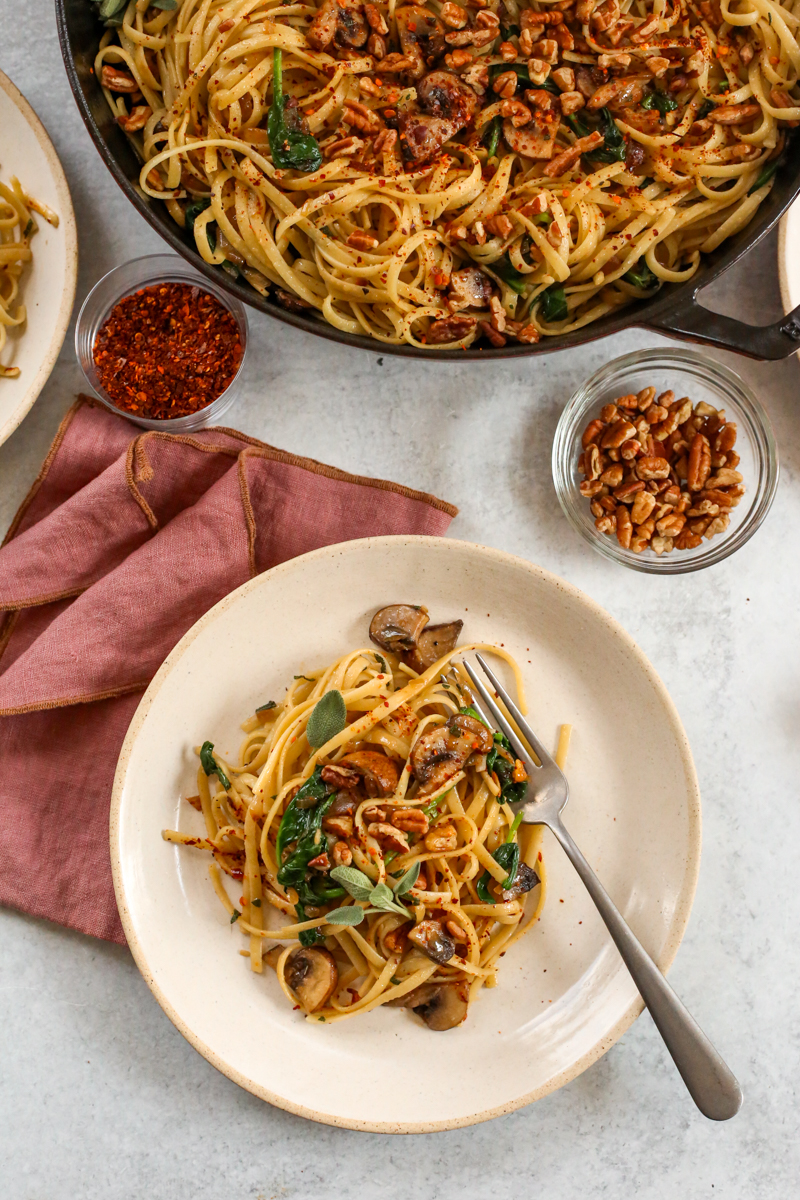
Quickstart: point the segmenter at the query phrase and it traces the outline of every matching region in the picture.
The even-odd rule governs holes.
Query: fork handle
[[[742,1091],[735,1077],[675,993],[659,969],[633,933],[563,823],[558,819],[548,825],[564,849],[580,876],[610,933],[696,1105],[707,1118],[720,1121],[734,1117],[742,1104]]]

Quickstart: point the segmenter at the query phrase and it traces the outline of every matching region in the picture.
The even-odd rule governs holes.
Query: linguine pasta
[[[22,326],[26,319],[26,308],[19,298],[20,283],[26,264],[32,260],[30,240],[37,227],[32,212],[38,212],[54,226],[58,226],[58,216],[46,206],[25,195],[17,178],[11,177],[10,184],[0,183],[0,357],[7,342],[8,329]],[[20,375],[19,367],[4,366],[0,361],[0,378],[16,378]]]
[[[789,129],[800,121],[800,0],[474,0],[416,5],[335,0],[290,4],[272,0],[168,0],[154,8],[145,0],[104,0],[99,11],[114,26],[103,37],[95,66],[118,122],[137,142],[144,162],[139,183],[147,196],[164,201],[176,222],[193,234],[199,254],[291,308],[320,315],[338,329],[393,344],[466,346],[483,337],[495,346],[571,332],[669,283],[690,280],[704,255],[749,223],[770,190]]]
[[[545,891],[539,827],[520,828],[509,803],[525,795],[525,771],[508,751],[508,742],[480,721],[464,676],[450,663],[461,622],[428,628],[428,647],[375,637],[376,619],[403,609],[419,627],[428,623],[425,610],[393,605],[376,615],[371,632],[383,650],[354,649],[324,669],[294,678],[281,702],[264,706],[244,723],[245,738],[235,765],[203,745],[194,806],[203,812],[205,837],[165,829],[165,840],[210,851],[212,884],[232,920],[245,937],[251,969],[261,973],[265,961],[274,968],[289,1001],[329,1022],[361,1014],[388,1003],[415,1009],[432,1029],[447,1029],[465,1019],[469,1002],[483,986],[494,987],[500,957],[533,926],[543,907]],[[242,894],[234,904],[223,885],[222,873],[237,881]],[[408,662],[421,666],[446,645],[446,652],[419,673]],[[464,646],[488,650],[515,665],[502,648]],[[569,736],[562,734],[558,753],[564,758]]]

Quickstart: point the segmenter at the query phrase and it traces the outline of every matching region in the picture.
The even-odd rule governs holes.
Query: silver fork
[[[659,969],[634,935],[561,820],[561,813],[568,800],[567,778],[527,724],[519,710],[479,653],[477,659],[496,696],[500,698],[518,728],[513,726],[469,663],[462,664],[498,727],[507,737],[516,756],[524,763],[530,779],[526,798],[509,806],[517,813],[523,811],[523,823],[545,825],[555,835],[580,876],[609,931],[696,1105],[705,1116],[714,1120],[726,1120],[736,1115],[742,1103],[742,1091],[735,1077],[674,992]],[[519,739],[522,734],[530,749]],[[531,749],[538,760],[531,758]]]

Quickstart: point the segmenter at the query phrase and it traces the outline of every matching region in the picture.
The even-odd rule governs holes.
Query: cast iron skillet
[[[407,345],[392,345],[337,330],[322,320],[290,312],[214,267],[207,266],[160,202],[154,202],[137,186],[141,164],[126,136],[113,120],[92,67],[103,28],[88,0],[55,0],[59,35],[69,81],[84,121],[107,167],[138,211],[179,254],[242,301],[286,323],[331,340],[376,353],[439,360],[489,360],[544,353],[586,343],[630,327],[642,326],[690,341],[713,344],[761,360],[781,359],[800,349],[800,307],[775,324],[757,328],[707,310],[698,302],[698,294],[764,237],[800,192],[800,148],[796,140],[790,149],[790,160],[779,173],[771,192],[754,219],[746,228],[707,258],[691,281],[680,285],[666,285],[653,299],[639,302],[572,333],[543,339],[536,345],[510,344],[504,348],[426,351]]]

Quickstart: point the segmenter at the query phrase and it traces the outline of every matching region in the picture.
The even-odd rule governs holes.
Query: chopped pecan
[[[451,822],[447,821],[433,827],[426,835],[424,839],[426,850],[432,853],[443,853],[457,849],[457,831]]]
[[[117,122],[126,133],[132,133],[142,129],[145,125],[152,114],[152,110],[148,105],[135,106],[127,116],[117,116]]]
[[[548,177],[556,178],[565,172],[584,154],[600,145],[604,140],[602,134],[594,130],[590,135],[577,139],[573,145],[552,160],[548,167]],[[564,96],[561,96],[563,111]]]
[[[348,237],[346,243],[350,247],[360,251],[367,252],[375,249],[379,243],[379,238],[362,230],[354,230]]]
[[[399,853],[404,853],[408,851],[409,847],[407,836],[404,832],[393,825],[385,822],[371,822],[367,828],[367,833],[376,839],[385,851],[393,850]]]
[[[133,93],[139,91],[139,85],[130,73],[118,67],[105,63],[101,69],[101,82],[102,86],[112,91],[122,93]]]
[[[441,344],[460,341],[467,337],[476,327],[476,318],[456,315],[433,321],[427,331],[425,341],[427,345]]]
[[[394,811],[391,822],[395,827],[408,833],[412,833],[418,836],[424,836],[429,831],[429,819],[425,812],[416,808],[402,808]]]

